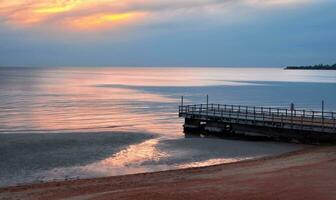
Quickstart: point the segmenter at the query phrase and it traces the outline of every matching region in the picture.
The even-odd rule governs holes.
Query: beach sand
[[[120,200],[127,199],[153,199],[157,200],[174,199],[191,199],[195,200],[214,199],[247,199],[251,200],[274,199],[300,199],[304,200],[311,199],[321,199],[325,200],[336,199],[336,147],[310,147],[305,149],[277,156],[214,166],[150,173],[91,179],[44,183],[4,188],[0,188],[0,199],[69,199],[73,200],[82,199],[116,199]]]

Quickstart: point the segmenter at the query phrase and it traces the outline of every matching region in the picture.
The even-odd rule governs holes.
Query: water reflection
[[[107,159],[100,161],[98,165],[120,166],[119,167],[134,165],[138,165],[140,166],[143,162],[148,160],[157,161],[165,157],[169,156],[167,153],[163,152],[156,148],[156,146],[159,142],[159,140],[157,139],[151,139],[139,144],[129,146],[128,148],[119,152],[113,156]]]
[[[152,86],[160,88],[175,87],[189,87],[217,85],[229,85],[233,86],[244,85],[252,85],[251,81],[278,81],[283,82],[287,81],[304,82],[326,82],[335,83],[336,72],[314,71],[288,71],[272,68],[27,68],[0,68],[0,132],[49,132],[78,131],[123,130],[155,132],[173,135],[179,135],[181,130],[180,121],[176,115],[176,110],[179,100],[179,96],[187,92],[171,91],[167,93],[147,91],[141,87]],[[201,95],[210,92],[205,88]],[[123,87],[125,86],[140,86],[138,87]]]
[[[64,177],[71,179],[82,178],[100,177],[130,174],[177,169],[181,169],[193,167],[200,167],[225,163],[229,163],[261,157],[268,155],[274,155],[296,150],[302,148],[300,145],[290,144],[256,142],[256,143],[244,141],[219,140],[213,139],[176,139],[162,140],[162,138],[156,138],[137,144],[131,145],[108,158],[88,165],[56,168],[52,170],[43,171],[33,175],[39,179],[46,181],[57,179],[64,179]]]
[[[329,108],[336,108],[335,95],[336,71],[285,71],[281,69],[266,68],[113,68],[0,68],[0,133],[37,133],[108,132],[114,135],[119,131],[142,132],[152,132],[155,137],[141,143],[119,141],[120,148],[108,155],[99,158],[89,159],[90,163],[83,166],[78,161],[78,156],[73,156],[74,162],[70,165],[54,165],[48,162],[58,162],[62,151],[73,151],[73,148],[64,149],[62,142],[53,148],[48,146],[52,150],[47,160],[37,160],[34,154],[24,155],[18,163],[30,162],[34,158],[36,163],[43,162],[43,166],[57,166],[58,167],[47,171],[22,172],[23,166],[5,166],[9,169],[15,169],[13,173],[7,176],[19,177],[23,174],[31,174],[27,178],[28,182],[34,180],[42,180],[63,179],[67,177],[78,178],[126,174],[209,165],[230,162],[289,151],[296,148],[283,145],[250,143],[238,141],[198,139],[184,137],[182,127],[182,120],[177,117],[177,108],[180,96],[185,94],[187,102],[205,102],[200,98],[209,93],[212,102],[254,105],[267,105],[271,106],[294,102],[309,106],[316,101],[318,105],[321,98],[325,99]],[[85,151],[100,152],[99,148],[84,146]],[[22,152],[8,152],[8,158],[17,157]],[[108,141],[112,148],[119,148],[115,139]],[[42,141],[36,140],[37,146],[46,146]],[[56,141],[48,141],[51,145]],[[176,140],[167,141],[167,138]],[[11,147],[16,150],[16,145]],[[74,147],[76,153],[78,149]]]
[[[32,70],[36,73],[28,73],[26,77],[25,71],[19,70],[15,71],[9,71],[5,79],[7,78],[6,84],[1,86],[1,93],[0,132],[44,132],[83,131],[124,130],[128,131],[132,130],[152,132],[160,132],[167,133],[166,129],[173,130],[179,130],[177,126],[177,118],[175,112],[166,110],[162,106],[173,105],[177,105],[178,100],[163,95],[155,94],[128,88],[111,88],[97,87],[94,85],[112,83],[117,77],[113,74],[100,74],[80,73],[80,71],[54,70]],[[12,80],[19,77],[23,79],[17,82]],[[177,106],[169,106],[173,109]],[[127,83],[126,79],[123,83]]]

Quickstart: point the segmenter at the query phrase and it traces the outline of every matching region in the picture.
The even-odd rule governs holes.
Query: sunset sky
[[[322,63],[329,64],[336,63],[336,0],[121,0],[0,0],[0,66],[277,66],[315,64]]]

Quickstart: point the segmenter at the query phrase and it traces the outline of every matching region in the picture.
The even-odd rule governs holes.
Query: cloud
[[[307,65],[313,63],[334,63],[336,54],[335,25],[336,14],[334,10],[336,4],[334,0],[315,0],[313,4],[309,1],[289,1],[284,3],[276,1],[237,0],[233,1],[192,1],[150,1],[116,1],[108,3],[100,0],[92,1],[87,0],[64,9],[44,10],[34,14],[43,16],[42,21],[36,23],[24,25],[19,21],[11,21],[3,16],[0,20],[0,65],[47,66],[119,66],[123,65],[134,66],[262,66]],[[26,4],[25,9],[21,8],[13,9],[11,13],[27,11],[43,7],[30,0],[25,0]],[[65,29],[71,28],[76,31],[71,32]],[[0,3],[1,10],[4,4]],[[45,7],[51,6],[44,3]],[[91,19],[101,19],[96,21]]]
[[[293,5],[311,2],[308,0],[122,0],[48,0],[43,1],[37,0],[29,0],[25,1],[19,0],[2,0],[0,3],[0,17],[9,25],[28,27],[41,26],[49,27],[58,26],[74,30],[99,30],[120,27],[140,23],[148,23],[152,21],[178,20],[185,18],[198,18],[210,16],[220,17],[224,13],[232,11],[239,12],[239,10],[234,10],[238,7],[248,7],[252,8],[261,7],[272,7]]]

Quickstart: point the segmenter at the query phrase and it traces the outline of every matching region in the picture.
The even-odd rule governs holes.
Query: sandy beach
[[[322,199],[327,200],[336,198],[336,147],[310,147],[305,149],[276,156],[241,162],[206,167],[177,170],[112,177],[36,184],[4,188],[0,188],[0,199],[112,199],[211,199],[301,199]]]

